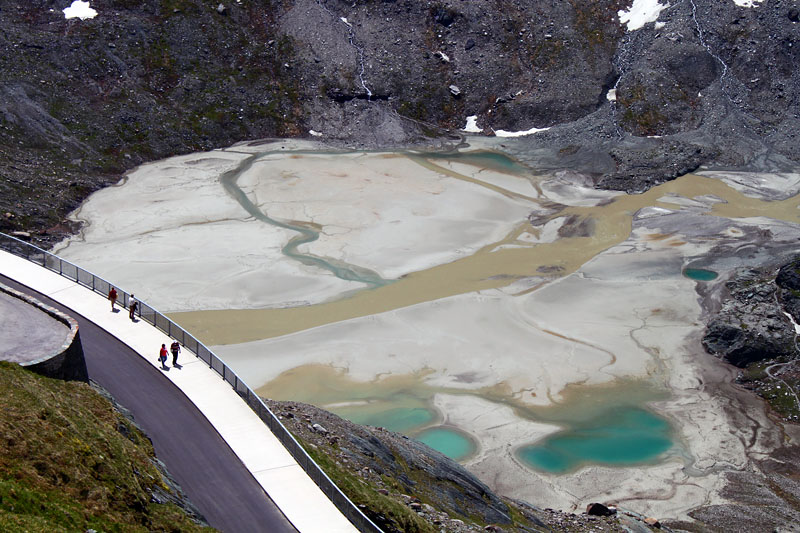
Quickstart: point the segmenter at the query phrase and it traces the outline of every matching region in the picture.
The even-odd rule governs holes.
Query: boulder
[[[781,288],[791,290],[800,291],[800,258],[795,258],[794,260],[780,268],[775,280],[776,285]]]
[[[651,517],[647,517],[644,521],[648,526],[656,528],[661,528],[661,525],[659,521],[655,518]]]
[[[433,8],[431,13],[435,21],[440,24],[448,28],[455,20],[457,13],[450,9],[446,7],[442,6],[437,7]]]
[[[589,503],[586,508],[586,514],[593,516],[611,516],[616,513],[616,510],[609,509],[608,507],[600,503]]]
[[[726,288],[732,297],[724,301],[719,313],[709,322],[702,343],[708,352],[721,357],[735,366],[744,367],[756,361],[791,357],[795,355],[795,332],[793,323],[784,315],[782,307],[776,300],[776,290],[779,290],[785,307],[792,313],[794,308],[786,303],[787,298],[792,298],[796,290],[776,287],[777,279],[773,282],[769,273],[750,269],[743,269],[736,272],[732,279],[726,283]],[[781,269],[784,273],[780,281],[788,288],[796,282],[794,268],[787,268]]]

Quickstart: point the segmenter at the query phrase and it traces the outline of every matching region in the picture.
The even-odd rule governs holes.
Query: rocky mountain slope
[[[707,351],[740,368],[736,384],[756,393],[770,405],[769,414],[783,424],[784,438],[788,442],[797,438],[799,428],[795,425],[800,419],[800,351],[797,346],[795,326],[800,316],[800,256],[789,261],[760,269],[742,268],[727,281],[717,304],[707,304],[708,308],[719,307],[710,318],[702,343]],[[744,471],[726,473],[726,485],[720,494],[731,503],[701,507],[689,513],[693,518],[712,530],[792,530],[800,521],[800,467],[800,447],[788,444],[766,457],[753,457],[752,467]],[[699,524],[672,524],[673,528],[694,530]]]
[[[800,353],[796,341],[796,326],[800,321],[800,256],[788,262],[771,269],[741,269],[726,283],[719,310],[710,319],[702,342],[707,351],[742,369],[737,381],[761,395],[785,420],[800,421]]]
[[[751,2],[755,7],[742,7],[732,0],[683,0],[668,5],[648,2],[657,22],[622,19],[632,0],[567,1],[471,0],[227,0],[96,0],[91,3],[98,16],[85,20],[63,17],[69,0],[0,1],[0,230],[33,232],[35,240],[50,242],[65,230],[64,216],[92,191],[115,182],[125,170],[145,161],[259,137],[320,135],[329,142],[357,146],[401,146],[455,142],[470,115],[485,132],[552,128],[514,143],[519,151],[544,148],[553,151],[554,163],[596,173],[601,187],[638,191],[702,165],[781,167],[797,161],[798,93],[798,6],[793,1]]]

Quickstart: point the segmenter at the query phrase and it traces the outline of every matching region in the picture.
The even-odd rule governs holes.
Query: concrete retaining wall
[[[22,366],[48,377],[66,380],[76,380],[88,382],[88,375],[80,338],[78,324],[74,319],[32,297],[4,285],[0,284],[0,291],[24,301],[28,304],[36,307],[56,320],[66,325],[70,330],[61,348],[55,352],[21,364]]]

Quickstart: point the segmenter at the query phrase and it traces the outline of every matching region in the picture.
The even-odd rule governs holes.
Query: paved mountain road
[[[151,438],[157,455],[210,525],[224,532],[297,532],[213,427],[184,394],[154,367],[126,345],[90,321],[55,301],[0,274],[0,282],[31,295],[77,319],[89,377],[110,392],[118,402],[132,413],[136,421]],[[125,310],[121,309],[119,318],[126,321]],[[154,347],[153,358],[157,357],[158,347]],[[169,372],[181,372],[172,367]]]

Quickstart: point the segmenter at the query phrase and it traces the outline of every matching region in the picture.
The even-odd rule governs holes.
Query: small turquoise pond
[[[571,429],[560,432],[544,440],[539,444],[524,447],[519,452],[519,457],[523,462],[537,470],[558,474],[572,470],[585,463],[591,463],[612,466],[624,466],[648,462],[654,460],[672,446],[669,422],[644,409],[633,407],[620,407],[602,413],[590,420],[583,421]]]
[[[475,445],[470,439],[458,432],[444,427],[435,427],[423,431],[418,435],[415,438],[432,448],[457,461],[465,458],[475,452]]]
[[[336,413],[353,422],[359,424],[385,428],[389,430],[411,436],[438,451],[457,461],[467,457],[475,452],[476,446],[471,439],[457,430],[439,426],[426,429],[417,434],[415,430],[430,424],[434,419],[435,413],[428,409],[420,407],[400,407],[385,409],[364,408],[364,406],[337,408]]]
[[[383,427],[391,431],[402,433],[406,433],[414,429],[428,424],[433,420],[434,416],[432,412],[424,408],[408,408],[402,407],[378,411],[371,411],[356,409],[336,409],[337,414],[357,424]]]
[[[683,271],[683,275],[691,279],[698,281],[709,281],[713,280],[718,277],[718,273],[710,270],[702,269],[687,268]]]

